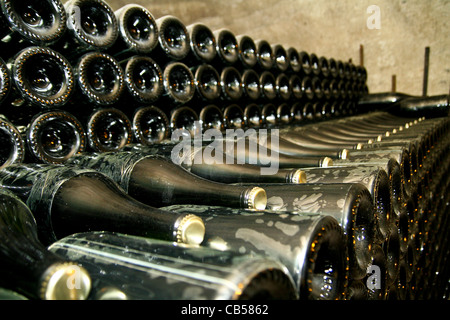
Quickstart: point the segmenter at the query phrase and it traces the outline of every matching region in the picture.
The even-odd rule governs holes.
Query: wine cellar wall
[[[85,300],[127,299],[132,300],[399,300],[450,299],[450,273],[448,237],[449,223],[449,99],[449,95],[417,96],[395,92],[369,93],[365,66],[302,50],[301,45],[289,47],[235,33],[224,27],[214,31],[200,21],[186,26],[180,18],[169,14],[155,19],[148,7],[130,3],[115,11],[105,0],[32,1],[2,0],[0,22],[0,266],[0,299]]]

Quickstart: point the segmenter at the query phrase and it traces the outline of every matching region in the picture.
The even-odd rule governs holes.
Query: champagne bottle
[[[196,136],[196,135],[200,134],[202,129],[199,120],[199,116],[196,111],[191,108],[187,106],[182,106],[172,110],[170,117],[170,125],[172,133],[177,130],[181,130],[182,134],[187,134],[192,137]]]
[[[216,60],[214,63],[217,67],[222,66],[229,66],[233,65],[237,63],[239,59],[239,48],[236,36],[234,34],[231,30],[225,28],[221,28],[213,31],[214,36],[216,40],[216,51],[217,53]]]
[[[261,109],[261,113],[263,121],[263,127],[270,128],[278,128],[280,125],[280,120],[277,109],[273,103],[266,103]]]
[[[217,105],[209,104],[201,109],[199,116],[199,120],[202,124],[202,133],[209,129],[215,129],[220,131],[224,131],[225,127],[224,120],[224,116],[222,111]]]
[[[8,166],[15,163],[22,163],[25,158],[25,143],[21,134],[14,124],[13,124],[7,119],[2,115],[0,113],[0,169]]]
[[[29,46],[48,46],[54,44],[62,37],[66,30],[66,24],[67,18],[65,9],[61,1],[57,0],[48,0],[36,2],[31,1],[23,2],[19,2],[11,0],[1,1],[0,28],[0,38],[4,44],[2,47],[2,56],[7,57]]]
[[[118,26],[118,38],[109,50],[110,53],[118,59],[118,57],[124,57],[128,55],[149,55],[158,44],[158,28],[154,17],[150,11],[141,5],[135,4],[126,4],[114,12]]]
[[[192,100],[195,94],[195,81],[194,76],[189,68],[183,63],[176,61],[174,61],[167,64],[163,69],[163,85],[164,91],[160,100],[159,104],[168,104],[162,109],[165,111],[169,111],[175,107],[187,103]]]
[[[91,51],[83,55],[77,63],[76,70],[78,87],[82,96],[71,100],[77,109],[92,108],[92,105],[99,106],[110,106],[118,102],[125,88],[124,72],[118,61],[113,57],[107,53],[95,51]],[[84,108],[79,108],[80,103],[84,105]]]
[[[196,65],[205,63],[208,64],[212,64],[217,55],[216,46],[216,39],[211,29],[203,23],[196,22],[191,24],[186,27],[189,35],[190,52],[185,59],[185,63],[188,65]]]
[[[288,47],[288,49],[286,50],[289,62],[289,67],[287,73],[290,74],[297,74],[301,71],[300,56],[298,50],[294,47]]]
[[[196,102],[201,105],[207,103],[211,103],[218,100],[221,94],[220,76],[218,72],[212,65],[207,64],[203,64],[193,68],[194,80],[196,92],[193,103]]]
[[[64,5],[67,15],[67,32],[55,46],[61,52],[70,59],[75,59],[86,52],[93,51],[104,51],[108,49],[117,41],[119,34],[118,22],[113,10],[107,2],[103,0],[68,0]]]
[[[0,107],[2,103],[2,102],[6,99],[10,92],[11,88],[11,79],[9,70],[4,60],[0,57]]]
[[[309,56],[310,63],[312,76],[313,78],[316,77],[320,76],[320,72],[321,72],[319,64],[319,57],[314,53],[310,53]]]
[[[123,151],[143,152],[147,154],[158,155],[170,160],[176,164],[181,166],[192,173],[207,180],[225,183],[242,183],[246,182],[251,183],[262,182],[305,183],[303,171],[296,169],[279,169],[276,173],[268,175],[261,174],[262,170],[257,166],[238,162],[232,157],[230,162],[230,156],[217,150],[217,154],[212,156],[219,161],[211,162],[203,159],[203,151],[207,146],[196,149],[194,145],[193,149],[190,145],[177,145],[172,142],[170,143],[164,143],[147,146],[132,144],[124,147]],[[186,150],[182,149],[187,146]]]
[[[259,79],[261,91],[261,99],[262,99],[266,102],[273,100],[277,97],[276,80],[276,79],[272,73],[272,72],[265,70],[267,71],[263,71],[260,75],[260,79]]]
[[[299,54],[301,67],[300,74],[303,78],[306,77],[310,78],[309,77],[312,71],[311,66],[310,56],[307,52],[303,51],[302,50]]]
[[[156,20],[158,31],[158,41],[159,45],[153,50],[151,56],[158,64],[162,66],[167,64],[171,61],[180,61],[187,57],[190,51],[189,40],[189,34],[185,25],[179,18],[172,15],[164,15]]]
[[[244,101],[258,101],[261,95],[260,81],[258,73],[253,69],[245,69],[247,70],[243,71],[241,79],[242,83],[243,94],[242,99]]]
[[[311,168],[302,168],[306,175],[306,179],[308,183],[361,183],[368,189],[372,196],[374,202],[373,204],[375,208],[377,223],[377,230],[380,234],[378,237],[380,241],[384,241],[389,236],[391,228],[394,224],[395,220],[394,214],[391,209],[391,200],[394,195],[391,195],[391,185],[385,169],[378,167],[369,167],[349,166],[351,167]]]
[[[161,142],[165,140],[169,137],[170,129],[170,125],[169,120],[167,116],[159,107],[153,106],[147,106],[139,107],[134,110],[134,114],[132,120],[132,128],[135,140],[139,143],[145,145],[149,145]]]
[[[138,104],[151,104],[159,99],[163,92],[163,78],[162,76],[163,72],[159,65],[154,60],[147,56],[136,55],[128,59],[124,67],[124,73],[125,93],[122,97],[124,103],[129,101],[130,97]]]
[[[329,62],[327,58],[323,56],[322,55],[319,59],[319,63],[318,63],[320,71],[320,78],[322,79],[326,79],[330,77],[330,67]]]
[[[255,103],[251,103],[247,105],[246,105],[244,109],[244,118],[246,121],[246,127],[249,128],[260,128],[263,126],[264,122],[264,118],[261,107],[257,104]]]
[[[266,198],[263,189],[259,188],[230,186],[226,184],[214,182],[198,177],[179,166],[162,157],[149,155],[137,152],[114,152],[110,153],[98,153],[77,155],[65,163],[72,165],[96,170],[108,176],[117,183],[133,198],[153,207],[176,204],[188,204],[217,205],[259,210],[265,209]]]
[[[336,219],[340,224],[347,238],[347,244],[349,252],[350,271],[352,279],[360,279],[365,275],[371,255],[371,247],[377,240],[376,227],[377,229],[375,210],[372,197],[370,193],[364,185],[357,183],[325,184],[317,183],[291,184],[258,183],[254,184],[264,189],[267,195],[267,210],[271,210],[286,213],[314,213],[318,214],[329,215]]]
[[[227,66],[222,69],[220,76],[221,99],[227,101],[237,102],[241,99],[243,95],[242,80],[242,76],[240,72],[235,68],[231,66]]]
[[[176,212],[185,213],[195,213],[207,221],[207,228],[203,245],[208,247],[226,251],[231,251],[255,255],[262,255],[279,261],[287,267],[296,285],[300,300],[326,300],[345,299],[347,287],[348,273],[346,242],[342,229],[333,217],[316,214],[300,214],[296,215],[284,213],[280,214],[270,211],[261,211],[250,213],[245,210],[222,207],[201,206],[197,205],[175,205],[163,208]]]
[[[275,71],[283,73],[287,71],[289,67],[290,61],[289,62],[289,57],[285,48],[280,44],[273,44],[272,47],[275,62],[274,65]]]
[[[88,145],[90,149],[96,152],[100,152],[117,151],[121,149],[126,145],[132,142],[133,138],[133,135],[131,123],[129,119],[125,114],[125,113],[116,108],[110,107],[103,108],[99,108],[95,110],[88,116],[86,121],[82,121],[86,124],[86,132]]]
[[[246,126],[245,125],[244,113],[242,109],[238,104],[232,103],[224,108],[223,112],[224,116],[224,123],[225,129],[242,129]]]
[[[36,222],[30,209],[15,195],[4,188],[0,188],[0,205],[1,209],[0,220],[1,239],[0,250],[0,269],[3,275],[0,281],[0,286],[7,289],[16,291],[29,299],[58,300],[82,300],[87,298],[91,288],[91,279],[88,272],[76,263],[48,251],[38,238]]]
[[[29,152],[28,161],[35,162],[40,162],[50,164],[59,164],[63,163],[74,155],[85,151],[87,142],[84,128],[80,121],[70,113],[62,110],[51,110],[53,111],[42,112],[35,115],[31,120],[25,132],[26,142]]]
[[[246,35],[237,35],[236,38],[238,46],[238,56],[241,67],[241,69],[253,69],[257,63],[257,50],[256,45],[254,41],[250,36]]]
[[[48,250],[64,257],[73,257],[89,271],[96,285],[92,289],[91,299],[105,300],[110,299],[143,300],[181,300],[185,299],[200,300],[235,300],[268,299],[286,300],[297,299],[298,295],[291,277],[284,266],[274,259],[229,251],[216,250],[204,247],[177,245],[169,242],[109,232],[89,232],[69,236],[52,244]]]
[[[4,188],[15,192],[27,205],[33,213],[37,222],[39,238],[44,245],[48,245],[60,238],[73,233],[94,230],[114,231],[184,243],[200,243],[203,239],[204,225],[201,219],[193,215],[182,215],[158,209],[145,205],[129,196],[112,180],[106,176],[96,171],[74,167],[58,165],[18,164],[1,169],[0,174],[0,185]]]
[[[71,65],[64,56],[49,48],[32,46],[24,49],[19,52],[7,62],[11,77],[12,83],[12,89],[8,98],[9,104],[9,108],[16,107],[28,108],[29,104],[42,108],[54,108],[63,106],[69,101],[75,88],[74,73]]]
[[[280,127],[284,127],[292,124],[294,119],[293,117],[293,113],[291,112],[291,108],[290,104],[286,103],[281,103],[277,108],[277,112],[280,123]]]
[[[257,48],[257,64],[254,66],[259,70],[269,70],[273,67],[274,63],[274,56],[273,52],[272,47],[268,41],[263,39],[259,39],[254,41]]]
[[[289,78],[285,73],[281,73],[277,75],[276,80],[276,88],[277,96],[280,101],[288,101],[291,97],[292,93],[292,89],[290,83]]]
[[[294,104],[300,101],[302,101],[303,98],[302,81],[299,75],[297,74],[291,74],[293,75],[289,75],[289,86],[291,89],[291,100]]]

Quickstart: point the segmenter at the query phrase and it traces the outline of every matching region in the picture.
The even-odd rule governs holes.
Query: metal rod
[[[430,48],[431,47],[425,47],[425,55],[424,68],[423,87],[423,96],[427,96],[428,81],[429,67]]]

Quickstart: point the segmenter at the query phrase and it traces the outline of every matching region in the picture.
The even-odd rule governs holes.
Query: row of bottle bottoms
[[[17,117],[17,114],[32,113],[39,109],[62,108],[78,113],[85,113],[96,107],[114,106],[128,112],[136,106],[155,104],[168,113],[178,106],[188,104],[197,111],[207,104],[216,104],[223,105],[232,103],[245,104],[255,103],[261,105],[271,103],[276,105],[287,103],[292,105],[298,103],[302,104],[313,103],[328,104],[350,102],[355,102],[366,93],[363,85],[348,81],[320,79],[315,77],[281,74],[275,75],[270,71],[257,72],[250,68],[241,73],[234,67],[228,66],[219,71],[207,63],[190,68],[181,62],[171,62],[162,69],[151,58],[143,56],[134,56],[121,64],[107,53],[91,52],[83,56],[74,70],[69,62],[60,54],[47,48],[39,47],[28,47],[19,53],[15,59],[7,63],[0,59],[0,98],[2,113]]]
[[[418,120],[413,129],[377,150],[386,154],[387,146],[395,146],[388,157],[376,157],[377,151],[373,149],[371,160],[342,161],[336,168],[291,169],[289,175],[303,173],[304,180],[298,178],[290,183],[268,183],[232,164],[187,171],[164,156],[164,149],[159,148],[155,156],[149,147],[120,152],[77,155],[65,165],[33,164],[11,164],[0,171],[3,199],[8,199],[3,206],[2,225],[8,240],[2,243],[3,267],[9,276],[3,278],[2,287],[9,285],[35,297],[48,298],[87,297],[89,273],[102,283],[93,290],[95,298],[222,298],[226,299],[261,297],[271,298],[333,299],[344,298],[351,287],[349,282],[366,280],[368,268],[381,253],[387,258],[386,282],[398,288],[400,259],[395,257],[395,239],[399,240],[404,204],[410,201],[419,209],[431,205],[428,217],[407,218],[407,237],[397,242],[405,257],[408,248],[420,252],[447,235],[448,224],[445,213],[448,208],[448,196],[442,192],[448,185],[448,119]],[[388,167],[398,162],[392,156],[407,145],[405,139],[431,143],[422,167],[428,174],[420,170],[400,177],[402,191],[398,194],[392,189],[394,173]],[[406,120],[379,113],[335,121],[336,125],[343,122],[356,132],[359,124],[364,124],[366,131],[394,128]],[[52,252],[71,260],[83,260],[79,278],[71,277],[75,269],[60,266],[44,246],[50,246]],[[242,177],[231,184],[204,178],[201,171],[217,177],[231,175]],[[142,284],[144,273],[159,273],[154,283]],[[76,282],[81,291],[74,285],[68,293],[65,285],[68,278]],[[179,290],[162,290],[161,286],[171,284],[175,287]],[[189,248],[204,243],[210,253],[203,247]],[[411,181],[414,187],[407,189],[407,181]],[[315,177],[315,183],[308,182],[308,177]],[[415,227],[426,227],[416,233]],[[427,250],[428,258],[435,257]],[[223,279],[232,282],[225,286]],[[169,241],[164,244],[154,239]],[[424,180],[430,182],[425,189]],[[420,246],[411,243],[418,240]]]
[[[186,27],[178,17],[168,15],[155,19],[149,10],[137,4],[127,4],[114,12],[105,0],[69,0],[63,6],[60,0],[47,0],[31,4],[25,9],[21,8],[18,0],[10,0],[2,4],[2,14],[0,18],[0,35],[5,45],[1,56],[9,57],[25,46],[44,46],[53,48],[73,59],[88,51],[100,51],[107,52],[121,60],[127,56],[136,54],[149,56],[161,61],[185,61],[188,65],[203,63],[218,65],[233,65],[239,69],[254,68],[261,70],[269,70],[307,75],[313,74],[325,78],[336,78],[346,80],[354,79],[364,83],[367,77],[367,73],[364,67],[332,58],[318,57],[315,53],[309,54],[292,47],[286,49],[280,44],[271,44],[266,40],[254,40],[248,35],[236,35],[228,29],[224,28],[213,31],[203,23],[194,23]]]

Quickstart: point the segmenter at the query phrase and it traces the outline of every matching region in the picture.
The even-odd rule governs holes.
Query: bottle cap
[[[288,182],[296,184],[306,183],[307,181],[306,175],[305,171],[304,171],[300,169],[293,171],[293,173],[291,174],[290,181]]]
[[[44,300],[85,300],[89,294],[91,289],[91,278],[87,271],[83,268],[73,263],[66,262],[68,263],[59,263],[52,265],[47,269],[41,289],[41,298]]]
[[[321,161],[321,167],[325,168],[328,167],[333,166],[333,161],[332,159],[328,157],[324,157]]]
[[[177,242],[181,243],[198,245],[203,241],[205,232],[205,226],[203,220],[199,217],[192,214],[188,214],[182,218],[178,225],[177,230]]]
[[[262,210],[266,209],[267,201],[267,195],[265,190],[259,187],[253,187],[252,189],[247,192],[246,197],[247,208],[249,209]]]
[[[344,149],[340,151],[339,154],[339,159],[345,160],[348,159],[349,155],[349,153],[348,149]]]

